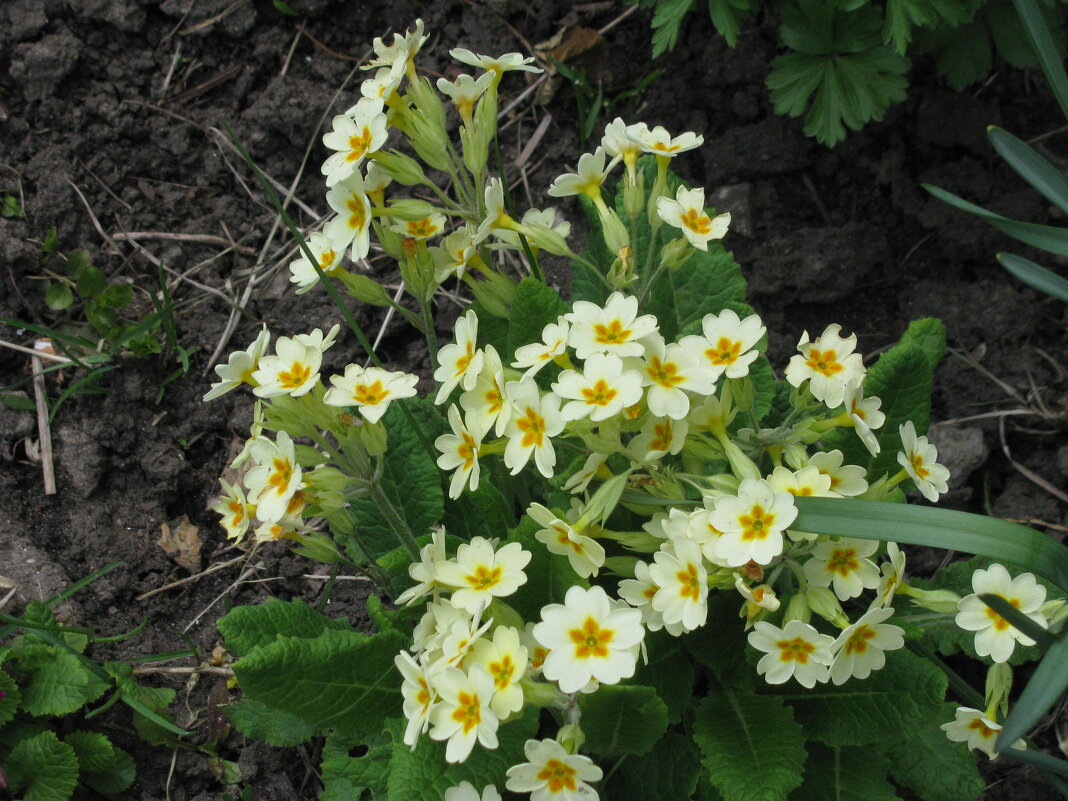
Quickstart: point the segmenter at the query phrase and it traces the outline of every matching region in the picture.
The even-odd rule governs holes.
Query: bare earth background
[[[226,353],[245,346],[263,321],[279,336],[341,321],[323,292],[294,296],[284,270],[293,248],[244,166],[215,132],[229,123],[267,173],[288,187],[304,164],[290,207],[304,225],[326,212],[321,176],[323,121],[354,103],[360,74],[344,82],[373,39],[424,17],[431,36],[419,63],[429,74],[456,76],[447,50],[458,45],[483,53],[523,52],[579,25],[596,31],[618,20],[578,61],[614,98],[657,68],[663,73],[636,102],[615,104],[611,115],[705,134],[705,147],[679,160],[678,170],[735,218],[726,241],[747,275],[752,302],[769,326],[772,364],[784,365],[801,332],[840,322],[870,355],[894,343],[910,319],[934,315],[944,320],[952,350],[936,376],[933,437],[955,477],[946,505],[1024,521],[1063,539],[1065,503],[1026,477],[1008,457],[1057,488],[1066,484],[1066,307],[1013,282],[992,261],[998,248],[1028,254],[997,233],[929,197],[918,184],[934,183],[1012,217],[1056,222],[1054,211],[1002,166],[985,140],[984,126],[996,122],[1028,141],[1063,125],[1040,75],[999,68],[982,88],[960,96],[941,85],[928,61],[915,62],[908,101],[831,151],[800,135],[800,123],[772,115],[763,83],[775,46],[776,19],[751,20],[736,50],[728,50],[701,11],[689,16],[676,52],[654,63],[649,60],[649,15],[614,2],[446,2],[290,0],[302,17],[287,17],[265,0],[6,0],[0,6],[0,188],[19,197],[26,219],[0,219],[0,318],[57,327],[70,319],[45,308],[39,275],[61,262],[42,263],[38,244],[55,225],[62,251],[85,247],[109,276],[133,282],[138,312],[148,314],[158,261],[165,264],[176,301],[179,343],[196,349],[191,370],[155,401],[160,383],[177,365],[161,358],[129,359],[103,379],[106,394],[72,397],[52,424],[59,493],[43,494],[33,413],[0,408],[0,573],[17,583],[16,610],[117,559],[126,564],[78,595],[65,611],[71,619],[114,635],[150,618],[145,632],[131,642],[93,652],[103,659],[186,648],[186,636],[208,655],[220,639],[213,622],[229,605],[255,603],[270,594],[317,600],[323,569],[272,544],[248,555],[228,545],[209,506],[220,471],[250,424],[250,398],[236,392],[208,405],[199,401],[211,381],[210,363],[235,305],[243,309]],[[571,89],[567,85],[518,104],[502,137],[503,156],[520,197],[541,207],[550,181],[581,154]],[[129,730],[129,717],[117,708],[104,723],[138,761],[138,798],[216,799],[224,792],[201,752],[145,748]],[[238,763],[255,799],[315,798],[314,752],[263,748],[234,733],[222,742],[219,754]],[[222,677],[159,677],[180,691],[175,716],[203,742],[222,725],[214,708],[229,692]],[[983,767],[993,785],[983,798],[1023,801],[1056,797],[1030,770],[998,764]],[[410,329],[393,322],[385,331],[379,353],[394,366],[428,375],[425,349]],[[329,613],[360,619],[366,584],[342,581],[330,599]],[[164,523],[203,547],[181,566],[157,544]],[[0,388],[29,375],[27,356],[0,348]],[[1056,164],[1068,167],[1068,134],[1059,131],[1036,145]],[[930,575],[946,555],[918,550],[909,558],[912,575]],[[355,360],[359,347],[346,335],[328,355],[328,370]],[[512,166],[546,114],[552,121],[520,171]],[[32,346],[32,333],[0,324],[0,340]],[[505,80],[502,108],[526,86],[521,73]],[[146,598],[144,594],[223,562],[214,572]],[[53,398],[78,377],[67,370],[48,379]],[[380,312],[359,307],[357,317],[372,332],[381,326]],[[194,235],[195,241],[123,236],[132,232]],[[1034,413],[950,422],[1006,409]],[[387,264],[375,263],[381,281],[397,281]],[[566,289],[565,264],[550,273]]]

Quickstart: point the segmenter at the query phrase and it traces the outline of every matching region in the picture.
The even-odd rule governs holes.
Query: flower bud
[[[955,614],[958,610],[958,604],[960,600],[960,596],[949,590],[923,590],[904,583],[898,586],[897,593],[912,597],[914,604],[933,611],[945,614]]]
[[[373,154],[373,162],[379,166],[389,177],[401,184],[407,186],[426,184],[427,179],[421,166],[413,159],[395,150],[387,152],[383,151]]]
[[[599,217],[604,241],[609,251],[617,254],[624,248],[629,248],[630,243],[628,230],[616,212],[603,204],[598,204]]]
[[[806,588],[804,593],[808,606],[812,611],[833,624],[842,628],[848,627],[851,623],[845,614],[837,597],[829,588],[816,586],[809,584]]]
[[[380,421],[373,423],[365,422],[357,429],[358,437],[370,456],[382,456],[386,452],[388,444],[388,435],[384,424]]]
[[[340,558],[337,548],[331,538],[321,533],[316,532],[312,533],[293,532],[289,538],[297,542],[298,546],[293,549],[296,553],[314,560],[328,564],[332,564],[338,562]]]
[[[762,475],[758,466],[739,448],[737,444],[730,440],[720,442],[724,445],[724,449],[732,470],[739,479],[751,478],[756,479],[762,479]]]
[[[727,378],[725,382],[729,385],[735,407],[740,411],[749,411],[753,409],[755,404],[755,388],[754,383],[751,378],[747,377],[741,378]]]
[[[387,306],[391,305],[390,299],[382,286],[372,279],[364,275],[351,273],[345,271],[340,273],[339,277],[351,296],[362,302],[379,306]]]
[[[987,673],[985,688],[985,704],[987,709],[995,709],[999,707],[1007,708],[1008,701],[1013,681],[1013,670],[1007,662],[992,664]]]
[[[662,248],[660,257],[665,269],[672,271],[681,268],[690,258],[694,254],[694,249],[684,238],[680,237],[670,241]]]
[[[554,255],[567,256],[572,254],[565,238],[551,228],[534,222],[526,222],[521,227],[521,231],[527,238],[530,245],[540,248]]]
[[[638,173],[636,183],[632,184],[629,180],[624,182],[623,192],[624,206],[624,212],[631,218],[636,218],[644,211],[645,203],[644,173]]]
[[[396,200],[382,211],[381,215],[407,221],[417,221],[432,216],[440,211],[437,207],[427,201],[411,198]]]
[[[786,607],[783,618],[783,625],[793,620],[798,620],[804,623],[808,623],[811,619],[811,610],[806,599],[805,593],[798,592],[791,597]]]

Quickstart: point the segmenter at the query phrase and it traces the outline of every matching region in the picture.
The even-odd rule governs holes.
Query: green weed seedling
[[[1068,681],[1061,663],[1068,603],[1068,548],[1027,528],[991,518],[906,503],[908,491],[934,502],[947,491],[949,474],[926,436],[934,371],[947,350],[939,320],[915,320],[877,360],[865,365],[855,337],[834,324],[798,339],[797,352],[777,372],[766,354],[767,329],[747,299],[742,269],[723,245],[731,215],[705,207],[705,189],[683,185],[672,166],[704,142],[701,135],[615,119],[596,148],[548,186],[548,196],[581,203],[590,235],[578,254],[556,209],[519,211],[490,167],[499,85],[506,72],[538,69],[517,52],[491,58],[458,48],[450,54],[479,72],[436,83],[462,118],[458,147],[447,132],[443,101],[414,65],[425,38],[420,22],[389,45],[378,39],[358,104],[333,119],[323,169],[332,217],[305,241],[248,155],[246,160],[302,249],[289,268],[298,292],[324,288],[365,350],[339,373],[323,376],[323,355],[337,340],[340,324],[277,337],[268,328],[220,366],[206,400],[247,386],[254,400],[253,427],[214,508],[230,539],[290,542],[297,553],[361,575],[377,585],[365,608],[373,632],[325,614],[329,583],[317,609],[297,599],[232,608],[219,622],[241,697],[224,710],[238,732],[281,747],[322,739],[322,799],[498,801],[504,789],[540,801],[577,798],[802,801],[827,798],[894,799],[900,787],[924,801],[970,801],[984,789],[971,750],[1035,762],[1061,787],[1064,764],[1022,740],[1040,707]],[[426,337],[435,388],[419,398],[417,375],[383,366],[340,294],[382,306],[393,304],[380,284],[351,268],[369,252],[372,231],[400,270],[418,313],[403,305],[406,319]],[[980,554],[985,560],[953,565],[930,585],[909,579],[900,542]],[[439,348],[433,324],[441,287],[456,277],[475,296]],[[989,663],[984,692],[970,687],[942,658],[958,649]],[[538,261],[543,252],[566,258],[573,272],[568,299],[546,282]],[[1010,704],[1013,666],[1043,656],[1042,677]]]
[[[94,792],[110,798],[123,793],[134,781],[136,768],[132,758],[95,727],[95,716],[121,701],[133,710],[135,727],[142,731],[163,730],[179,734],[185,733],[166,719],[166,709],[174,698],[174,690],[145,687],[136,681],[130,665],[114,662],[97,663],[85,653],[93,643],[117,641],[135,635],[141,627],[127,635],[99,638],[92,629],[76,628],[61,623],[52,611],[54,606],[120,564],[115,562],[46,602],[32,601],[20,616],[0,614],[0,787],[24,801],[64,801]]]
[[[25,218],[25,214],[15,195],[8,191],[4,191],[0,193],[0,216],[7,218]]]

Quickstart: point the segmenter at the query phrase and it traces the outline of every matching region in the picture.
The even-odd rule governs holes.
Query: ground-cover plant
[[[762,13],[780,18],[779,37],[787,52],[773,59],[767,83],[776,112],[794,117],[805,115],[804,133],[831,147],[845,137],[847,128],[855,131],[871,120],[881,120],[889,106],[905,99],[911,58],[931,54],[939,72],[954,90],[961,91],[985,79],[993,68],[995,54],[1017,69],[1034,66],[1039,62],[1009,0],[891,0],[884,4],[861,0],[828,3],[821,0],[790,0],[762,3],[757,0],[708,0],[708,12],[715,28],[731,48],[735,45],[743,24]],[[640,6],[656,9],[652,21],[654,58],[675,47],[684,20],[695,4],[694,0],[637,0]],[[1057,53],[1063,53],[1065,39],[1059,1],[1033,4],[1053,30]]]
[[[517,214],[484,156],[496,139],[496,92],[504,71],[529,68],[518,53],[491,59],[458,49],[453,56],[485,72],[437,85],[454,100],[461,122],[459,151],[449,139],[442,103],[413,64],[424,39],[421,25],[388,45],[376,39],[375,74],[360,88],[365,99],[334,121],[324,170],[337,216],[310,238],[290,270],[301,291],[337,280],[354,295],[396,304],[374,280],[342,261],[367,255],[371,228],[398,263],[418,311],[396,306],[428,336],[436,388],[417,398],[417,376],[356,363],[321,381],[322,353],[335,345],[338,326],[272,339],[268,330],[219,368],[209,399],[248,383],[257,400],[252,435],[233,465],[241,474],[215,506],[231,539],[291,540],[304,555],[365,570],[383,591],[369,598],[370,635],[297,601],[236,608],[219,621],[243,698],[226,711],[239,732],[282,746],[324,735],[322,798],[496,800],[503,791],[543,798],[895,798],[895,784],[925,799],[969,799],[983,789],[969,747],[993,754],[1019,749],[1015,737],[994,746],[1009,704],[1012,662],[1033,658],[1065,618],[1068,550],[1023,527],[974,516],[906,506],[905,488],[937,501],[949,476],[926,437],[932,374],[945,349],[941,323],[919,319],[869,368],[839,325],[802,337],[779,379],[766,356],[766,329],[746,300],[742,271],[720,243],[731,221],[673,175],[671,160],[701,145],[701,136],[615,120],[596,149],[549,186],[550,197],[580,197],[592,231],[582,254],[573,253],[554,209]],[[906,556],[896,542],[936,543],[1019,564],[1052,583],[989,561],[956,567],[929,586],[906,580]],[[434,291],[452,275],[467,283],[476,296],[440,349],[434,337]],[[962,649],[991,662],[984,693],[972,689],[936,657]],[[541,280],[541,250],[572,259],[571,302]],[[436,200],[387,196],[384,176],[431,193]],[[525,256],[526,277],[505,276],[497,250]],[[392,131],[432,169],[429,173],[403,150],[383,150]],[[946,703],[948,686],[964,704]]]
[[[95,663],[85,652],[93,643],[113,642],[133,635],[99,637],[91,630],[59,622],[52,608],[119,564],[114,563],[45,602],[32,601],[20,616],[0,615],[0,736],[0,788],[24,801],[62,801],[94,792],[110,798],[123,793],[134,781],[136,769],[133,759],[97,728],[95,716],[121,701],[132,709],[136,728],[145,732],[164,730],[184,734],[164,717],[175,690],[142,686],[134,677],[131,666],[119,662]]]

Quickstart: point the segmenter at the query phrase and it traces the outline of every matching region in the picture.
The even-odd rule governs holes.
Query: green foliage
[[[327,737],[324,745],[321,769],[324,788],[319,801],[357,801],[363,797],[366,790],[373,797],[385,797],[393,745],[388,733],[367,743],[361,742],[353,743],[335,733]],[[403,724],[398,730],[396,721],[389,721],[386,730],[403,732]],[[355,746],[365,751],[360,757],[350,755]]]
[[[680,734],[668,733],[658,741],[650,752],[640,757],[630,757],[623,761],[620,768],[608,782],[606,797],[624,799],[628,801],[657,801],[689,799],[696,790],[700,773],[700,757],[692,740]]]
[[[541,340],[542,331],[545,326],[556,321],[565,310],[565,305],[559,294],[553,289],[535,278],[525,277],[517,286],[508,321],[508,342],[506,350],[501,352],[502,361],[509,362],[513,359],[515,351],[520,346]]]
[[[532,556],[525,571],[528,581],[506,600],[514,608],[527,620],[536,620],[540,618],[540,610],[546,603],[563,603],[566,592],[572,586],[588,586],[587,582],[577,575],[567,560],[551,555],[545,545],[535,538],[535,533],[541,528],[531,517],[524,516],[517,527],[508,532],[508,541],[520,543]]]
[[[603,687],[595,693],[582,696],[578,702],[583,714],[583,730],[586,735],[585,748],[590,752],[606,757],[626,755],[640,755],[648,753],[664,734],[668,721],[668,709],[653,688],[633,685]]]
[[[0,215],[4,218],[25,218],[25,213],[15,196],[10,191],[3,191],[0,195]]]
[[[7,770],[10,789],[25,801],[63,801],[70,798],[76,786],[79,770],[78,759],[71,745],[61,742],[54,732],[43,731],[18,743],[4,761]]]
[[[854,747],[828,747],[809,743],[804,782],[800,788],[790,796],[791,801],[823,801],[828,798],[833,798],[837,801],[898,801],[898,797],[886,778],[890,763],[886,758],[870,749]]]
[[[725,801],[777,801],[785,798],[800,782],[806,756],[803,731],[790,710],[779,698],[742,693],[728,688],[714,687],[697,709],[693,732],[693,737],[702,754],[702,762],[711,783],[721,794]]]
[[[330,619],[308,606],[299,599],[284,601],[274,598],[270,598],[261,605],[236,607],[217,622],[218,629],[226,641],[228,650],[237,656],[245,656],[257,648],[267,645],[284,636],[313,638],[330,629],[349,629],[346,621]]]
[[[942,703],[937,714],[921,725],[914,728],[898,742],[891,745],[887,752],[891,764],[890,774],[896,783],[911,790],[927,801],[971,801],[979,796],[985,784],[979,774],[975,760],[964,743],[950,741],[940,727],[941,723],[953,720],[956,707],[954,703]]]

